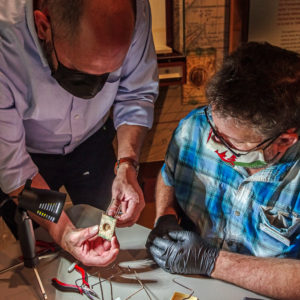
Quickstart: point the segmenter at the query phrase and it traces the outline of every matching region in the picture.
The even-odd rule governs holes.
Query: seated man
[[[282,299],[300,299],[300,254],[300,144],[298,140],[300,124],[300,56],[296,53],[279,48],[266,43],[251,42],[241,47],[226,59],[223,66],[211,80],[206,89],[209,105],[192,111],[187,117],[182,120],[174,133],[167,152],[164,165],[158,179],[156,191],[156,204],[157,216],[155,227],[150,234],[146,245],[157,264],[168,272],[184,274],[199,274],[226,281],[267,296]],[[184,219],[188,219],[194,227],[183,225]],[[178,212],[183,212],[182,217]]]

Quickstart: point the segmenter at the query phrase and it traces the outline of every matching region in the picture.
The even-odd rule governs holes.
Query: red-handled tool
[[[82,279],[82,283],[87,286],[90,287],[88,281],[88,277],[84,269],[80,267],[79,267],[76,263],[75,268],[80,274],[81,272]]]
[[[90,288],[88,281],[88,277],[84,269],[80,267],[79,267],[76,263],[75,268],[81,275],[82,283],[80,286],[76,284],[76,285],[65,283],[60,281],[56,278],[52,278],[52,284],[58,289],[62,291],[71,292],[76,292],[81,294],[85,294],[88,298],[92,300],[99,299],[99,297],[95,291]]]
[[[80,286],[64,283],[60,281],[56,278],[52,278],[52,284],[58,289],[62,291],[77,292],[81,294],[83,294],[83,290]]]

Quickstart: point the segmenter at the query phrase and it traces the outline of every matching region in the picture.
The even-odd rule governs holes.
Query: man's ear
[[[289,129],[280,135],[276,143],[278,145],[279,149],[280,152],[282,153],[292,146],[293,145],[298,141],[299,137],[298,133],[296,132],[296,128],[293,128]]]
[[[33,14],[34,14],[35,23],[37,30],[38,37],[42,40],[48,40],[50,39],[51,31],[50,23],[48,18],[46,14],[39,10],[34,10]]]

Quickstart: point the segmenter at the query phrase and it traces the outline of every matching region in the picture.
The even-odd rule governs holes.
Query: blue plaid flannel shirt
[[[194,110],[180,122],[172,137],[161,172],[165,184],[174,187],[177,202],[184,212],[193,222],[196,226],[198,233],[211,244],[226,250],[239,253],[265,257],[283,257],[300,258],[300,174],[299,170],[300,162],[300,142],[298,142],[289,149],[280,162],[249,176],[245,169],[241,167],[234,168],[219,158],[216,153],[206,147],[210,127],[206,120],[203,108],[199,108]]]

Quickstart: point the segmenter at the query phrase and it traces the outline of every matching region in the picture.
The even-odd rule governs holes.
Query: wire
[[[173,278],[172,281],[177,284],[185,288],[186,289],[187,289],[192,292],[186,297],[181,300],[186,300],[191,298],[194,293],[194,290],[182,284],[175,280],[175,278]]]

